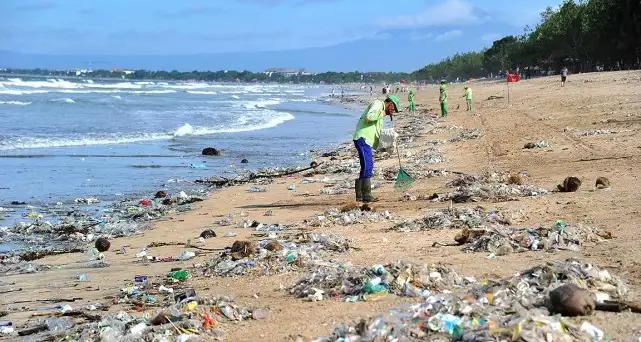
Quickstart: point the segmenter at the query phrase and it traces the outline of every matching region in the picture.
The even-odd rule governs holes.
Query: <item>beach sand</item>
[[[385,230],[393,224],[388,221],[364,225],[332,226],[316,229],[349,238],[358,249],[335,256],[340,261],[363,266],[403,260],[419,263],[444,263],[461,274],[483,279],[504,277],[549,260],[576,257],[604,267],[628,281],[634,298],[641,300],[641,244],[639,237],[641,192],[641,175],[641,99],[641,71],[571,75],[565,87],[561,89],[558,77],[539,78],[511,84],[509,106],[506,98],[488,99],[494,96],[506,96],[506,84],[502,82],[470,82],[474,95],[474,113],[464,112],[463,83],[449,86],[450,116],[439,120],[440,128],[417,137],[414,146],[432,140],[450,139],[465,129],[483,129],[481,138],[448,143],[437,147],[446,160],[429,167],[476,174],[487,171],[528,172],[528,183],[552,190],[568,176],[578,176],[584,183],[578,192],[519,198],[515,201],[495,203],[486,201],[453,205],[469,207],[479,206],[522,213],[519,225],[550,225],[559,219],[596,227],[613,232],[614,239],[584,246],[578,251],[512,253],[489,260],[485,252],[465,253],[458,247],[431,247],[434,241],[451,241],[456,230],[442,230],[402,233]],[[149,243],[194,240],[206,226],[214,229],[219,237],[207,239],[203,247],[220,248],[230,246],[235,240],[251,237],[252,229],[216,225],[222,216],[233,213],[235,218],[253,219],[265,223],[295,224],[331,208],[340,207],[352,199],[353,194],[320,195],[321,183],[301,184],[302,174],[280,178],[267,186],[268,192],[252,193],[246,191],[250,184],[215,190],[205,201],[194,205],[194,210],[161,219],[141,235],[114,239],[106,257],[111,267],[90,269],[73,266],[87,261],[87,255],[78,253],[46,257],[36,262],[49,265],[66,264],[64,268],[30,274],[6,276],[1,280],[23,290],[3,294],[0,298],[0,309],[10,312],[3,320],[11,320],[18,329],[34,319],[31,315],[54,305],[40,302],[45,299],[80,297],[71,306],[79,307],[98,302],[108,302],[138,274],[161,277],[174,267],[186,267],[209,260],[211,254],[200,255],[190,261],[143,264],[134,255]],[[222,324],[228,341],[279,341],[328,335],[336,324],[373,316],[405,303],[415,303],[418,299],[388,295],[378,301],[350,303],[333,300],[308,302],[288,294],[283,288],[293,285],[304,272],[290,272],[271,276],[210,277],[196,274],[188,281],[200,296],[231,296],[241,305],[270,309],[266,319]],[[393,189],[393,181],[381,181],[382,187],[374,192],[382,200],[374,205],[378,211],[388,210],[398,219],[419,217],[428,209],[448,207],[448,203],[425,200],[402,201],[403,194]],[[627,340],[641,330],[641,315],[630,313],[597,313],[588,320],[603,329],[612,340]],[[452,190],[446,185],[455,175],[419,179],[409,193],[427,196]],[[416,95],[417,111],[426,117],[438,110],[438,87],[423,87]],[[152,255],[175,256],[185,249],[178,246],[150,248]],[[612,183],[611,190],[595,190],[594,183],[598,176],[606,176]],[[550,148],[523,149],[524,143],[548,140]],[[580,132],[606,128],[617,133],[582,136]],[[375,163],[375,168],[394,167],[397,158],[393,157]],[[114,304],[109,309],[110,314],[123,310],[138,315],[127,305]],[[401,151],[402,161],[410,162],[417,151]],[[76,274],[88,274],[89,282],[76,282]],[[237,232],[238,237],[223,237],[226,232]],[[123,246],[127,246],[127,254],[115,254]],[[152,316],[159,309],[150,307],[147,311]],[[336,175],[351,180],[355,175]],[[268,210],[274,211],[272,216],[263,215]],[[287,190],[294,183],[296,191]]]

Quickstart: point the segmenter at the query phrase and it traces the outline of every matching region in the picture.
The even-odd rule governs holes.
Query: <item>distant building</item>
[[[283,68],[270,68],[263,72],[269,76],[267,77],[270,77],[275,74],[276,75],[284,76],[285,77],[300,76],[313,75],[313,74],[305,69]]]
[[[80,70],[76,70],[75,73],[76,76],[81,76],[86,74],[89,73],[93,72],[93,70],[89,69],[78,69]]]

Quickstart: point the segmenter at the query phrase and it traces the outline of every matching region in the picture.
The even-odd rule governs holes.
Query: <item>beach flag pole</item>
[[[510,103],[510,84],[509,80],[510,79],[506,80],[507,90],[507,100],[509,106]]]

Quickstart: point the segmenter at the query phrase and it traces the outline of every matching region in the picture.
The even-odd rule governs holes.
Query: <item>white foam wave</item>
[[[76,83],[60,79],[49,79],[46,81],[24,81],[19,78],[10,78],[6,81],[2,82],[4,86],[24,87],[33,88],[52,88],[67,89],[80,88],[84,85]]]
[[[173,134],[174,136],[179,137],[188,135],[192,135],[194,131],[194,129],[189,123],[185,123],[185,124],[176,130]]]
[[[56,99],[52,99],[49,101],[54,102],[67,103],[71,104],[72,103],[76,103],[76,101],[70,98],[60,98]]]
[[[235,99],[240,99],[240,97],[236,95],[232,95],[231,97]]]
[[[277,99],[268,99],[270,100],[249,101],[241,105],[245,108],[248,109],[263,109],[268,107],[266,106],[270,106],[275,105],[281,103],[281,100]]]
[[[275,127],[287,121],[294,119],[295,117],[288,113],[269,111],[264,111],[263,116],[257,117],[241,117],[235,122],[228,126],[210,127],[194,127],[187,123],[178,128],[172,133],[139,133],[123,134],[117,133],[106,135],[93,135],[81,137],[61,137],[39,138],[30,137],[10,138],[6,140],[0,140],[0,151],[23,149],[49,148],[83,146],[90,145],[108,145],[132,143],[159,140],[168,140],[180,137],[191,136],[209,135],[223,133],[231,133],[244,132],[265,129]]]
[[[0,104],[18,105],[24,106],[29,105],[33,102],[14,101],[0,101]]]
[[[111,97],[116,99],[120,99],[119,100],[123,98],[119,95],[112,95]]]
[[[26,90],[6,89],[0,89],[0,94],[15,95],[22,95],[35,94],[48,93],[48,91],[44,90]]]
[[[187,90],[187,93],[193,94],[208,95],[215,95],[218,93],[215,91],[207,91],[191,90]]]

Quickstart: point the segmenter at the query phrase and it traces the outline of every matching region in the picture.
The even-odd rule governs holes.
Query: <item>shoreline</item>
[[[67,198],[66,203],[53,200],[48,203],[18,203],[0,208],[0,214],[6,215],[1,222],[5,221],[10,213],[14,213],[12,222],[5,233],[12,232],[19,237],[30,226],[35,226],[39,237],[48,229],[51,233],[50,240],[57,240],[73,232],[67,231],[58,236],[54,232],[62,225],[75,225],[78,235],[71,237],[78,242],[70,244],[59,243],[38,245],[34,250],[33,243],[37,241],[29,238],[21,240],[7,240],[0,244],[0,264],[5,266],[25,254],[32,254],[28,261],[34,260],[35,255],[42,257],[50,254],[64,254],[77,249],[101,236],[110,238],[123,236],[117,233],[113,237],[108,230],[103,232],[88,230],[82,226],[94,227],[97,222],[102,225],[109,223],[128,225],[138,225],[139,228],[129,231],[128,235],[142,233],[146,230],[145,226],[165,216],[191,210],[190,204],[201,201],[209,196],[210,192],[222,188],[205,182],[200,178],[186,180],[190,186],[178,186],[170,192],[165,185],[159,184],[152,188],[136,190],[119,199],[104,200],[91,196]],[[295,165],[268,167],[261,167],[243,170],[242,174],[247,175],[257,173],[277,173],[284,170],[297,169],[300,165]],[[332,101],[328,95],[315,98],[314,102],[353,111],[354,107],[344,103]],[[154,216],[139,221],[125,218],[123,223],[122,215],[136,208],[136,216],[143,214]],[[229,171],[229,167],[211,175],[205,178],[222,177]],[[320,149],[333,149],[344,142],[334,142]],[[151,200],[150,205],[140,206],[142,200]],[[315,151],[310,155],[314,160],[314,154],[319,155],[324,151]],[[167,193],[166,196],[156,197],[159,192]],[[17,252],[12,246],[24,246]],[[303,150],[294,153],[299,154],[307,152]],[[275,111],[286,111],[274,107]],[[77,220],[68,215],[73,213]],[[161,203],[169,199],[169,203]],[[16,216],[20,211],[24,214]]]
[[[171,296],[158,291],[158,284],[180,291],[192,287],[199,298],[233,296],[240,307],[267,310],[266,317],[256,314],[242,321],[222,317],[216,326],[226,332],[202,329],[202,317],[194,314],[195,327],[205,341],[222,334],[227,340],[251,340],[257,336],[265,340],[308,340],[320,336],[329,336],[337,324],[372,317],[405,304],[418,303],[421,299],[390,294],[371,300],[346,303],[342,297],[313,302],[293,296],[288,290],[321,263],[367,267],[403,260],[429,264],[437,263],[482,281],[500,279],[548,261],[577,257],[605,267],[612,273],[625,277],[632,292],[638,294],[641,284],[633,277],[640,274],[638,244],[635,239],[636,218],[624,223],[618,218],[633,211],[638,190],[624,184],[633,184],[637,171],[617,178],[611,191],[589,190],[596,175],[611,175],[634,166],[634,161],[619,159],[615,162],[593,161],[591,166],[575,160],[632,154],[640,136],[624,132],[584,136],[575,133],[618,124],[598,116],[598,109],[591,113],[591,120],[577,119],[576,107],[587,106],[602,108],[599,98],[607,96],[590,77],[602,76],[610,87],[620,87],[640,75],[633,72],[578,76],[563,91],[572,95],[571,105],[559,105],[570,96],[556,92],[552,78],[531,80],[514,89],[515,102],[510,108],[491,99],[503,85],[473,83],[479,111],[474,116],[454,108],[461,85],[451,86],[453,112],[444,120],[434,118],[434,89],[425,89],[417,94],[417,115],[400,117],[394,124],[402,133],[400,138],[402,162],[418,180],[413,188],[405,193],[393,191],[393,177],[398,168],[394,154],[376,154],[376,194],[383,197],[372,214],[355,209],[340,214],[340,208],[351,203],[351,180],[358,165],[348,141],[327,154],[317,172],[275,179],[271,183],[228,187],[214,192],[190,212],[178,213],[153,222],[151,229],[140,235],[112,240],[112,247],[105,255],[109,268],[86,268],[87,256],[80,253],[47,257],[33,263],[64,266],[32,274],[4,276],[0,285],[3,290],[20,287],[26,290],[10,292],[1,303],[18,331],[38,324],[34,313],[53,315],[58,311],[40,303],[12,304],[18,301],[83,297],[68,304],[77,310],[99,303],[108,309],[100,314],[104,320],[123,310],[136,318],[131,325],[147,322],[160,311],[177,305]],[[442,209],[472,209],[480,206],[509,216],[513,225],[551,225],[560,219],[612,231],[616,238],[582,243],[577,250],[518,251],[490,258],[490,251],[464,251],[457,247],[431,247],[433,242],[451,241],[458,229],[416,230],[411,220]],[[306,247],[311,258],[300,258],[300,264],[281,263],[277,257],[271,273],[256,272],[233,276],[219,275],[225,270],[220,252],[191,248],[226,249],[236,240],[250,240],[260,244],[266,240],[279,240],[284,247],[300,252]],[[620,339],[635,336],[634,323],[641,324],[640,318],[630,313],[598,313],[584,319],[602,328],[609,337]],[[300,234],[312,233],[346,238],[354,248],[334,250],[300,239]],[[145,291],[156,298],[156,302],[132,300],[138,297],[121,290],[131,288],[136,274],[148,275],[151,285]],[[556,193],[551,191],[569,172],[588,180],[582,190],[575,193]],[[195,251],[195,257],[186,261],[144,262],[138,256],[147,245],[146,254],[161,257],[181,255],[185,251]],[[635,113],[634,92],[628,91],[617,100],[625,105],[615,120],[623,120],[627,112]],[[190,271],[190,279],[172,283],[165,275],[176,266]],[[143,325],[144,334],[169,332],[177,334],[169,324]],[[524,151],[523,142],[539,139],[551,140],[551,147]],[[511,184],[499,177],[504,173],[527,174],[525,184]],[[218,236],[198,242],[198,236],[205,229],[213,229]],[[625,139],[629,140],[622,151],[612,152],[608,148]],[[316,324],[303,326],[300,311],[315,319]],[[481,183],[480,188],[451,185],[456,182]],[[76,318],[74,327],[85,327],[95,323]],[[464,178],[445,170],[455,170],[477,178]],[[253,186],[265,188],[266,192],[247,192]],[[88,282],[77,281],[79,273],[88,275]],[[550,191],[533,195],[533,188]],[[205,301],[199,301],[199,308],[211,306]],[[390,230],[398,225],[409,231]],[[482,176],[486,174],[496,178],[486,180]],[[251,261],[262,262],[260,258],[250,257]],[[187,312],[183,304],[178,311]],[[548,99],[537,99],[544,94]]]

